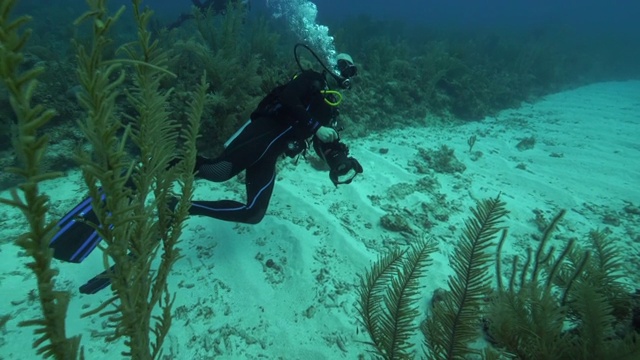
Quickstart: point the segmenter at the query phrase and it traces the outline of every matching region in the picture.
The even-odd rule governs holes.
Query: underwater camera
[[[314,141],[314,147],[317,153],[320,154],[330,168],[330,178],[336,187],[340,184],[350,184],[356,175],[362,173],[363,169],[359,162],[354,158],[349,156],[348,146],[338,140],[330,143],[324,143],[320,141]]]

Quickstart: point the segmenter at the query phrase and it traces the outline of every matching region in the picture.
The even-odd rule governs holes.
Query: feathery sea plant
[[[162,345],[171,324],[171,310],[175,297],[167,288],[167,278],[173,265],[180,255],[176,247],[188,209],[192,190],[195,146],[207,85],[204,81],[198,86],[191,104],[187,127],[181,131],[175,121],[171,120],[167,105],[172,90],[162,91],[160,85],[163,78],[172,75],[166,68],[167,55],[158,48],[158,42],[152,41],[147,26],[152,13],[148,10],[141,11],[141,0],[132,0],[134,16],[138,29],[138,41],[121,47],[129,59],[105,59],[105,48],[111,41],[109,34],[112,26],[122,13],[123,7],[113,16],[108,15],[104,0],[89,0],[90,10],[76,22],[91,21],[94,31],[93,43],[90,49],[78,44],[78,74],[84,91],[78,98],[88,114],[79,124],[92,146],[92,152],[78,156],[98,220],[93,226],[104,241],[104,266],[109,270],[111,261],[116,265],[109,275],[115,295],[84,316],[100,313],[108,319],[113,332],[107,336],[108,341],[123,338],[128,349],[122,354],[137,359],[154,359],[161,356]],[[129,122],[125,126],[115,110],[115,99],[124,92],[136,115],[125,115]],[[184,193],[173,210],[173,183],[179,181]],[[124,148],[132,144],[138,149],[140,160],[131,160]],[[129,64],[134,85],[128,89],[121,89]],[[151,265],[161,251],[158,270],[152,271]],[[176,155],[179,161],[177,165],[168,167]],[[153,315],[157,308],[160,315]]]
[[[478,336],[480,319],[480,308],[490,288],[489,269],[491,256],[487,250],[492,246],[495,236],[500,229],[499,224],[506,213],[504,202],[496,198],[481,202],[472,211],[474,216],[467,221],[464,233],[456,248],[451,260],[455,273],[449,280],[451,290],[440,303],[436,303],[430,316],[421,328],[425,338],[425,346],[430,358],[437,359],[461,358],[466,355],[476,352],[469,348],[468,344]],[[358,310],[363,324],[371,339],[370,343],[375,349],[377,355],[385,359],[412,359],[417,357],[417,351],[409,340],[418,328],[416,322],[420,312],[416,306],[420,296],[419,287],[419,280],[431,263],[430,256],[437,248],[432,241],[421,240],[407,250],[395,250],[382,257],[361,280],[359,291]]]
[[[621,260],[615,244],[604,242],[604,236],[598,232],[591,232],[592,252],[577,248],[573,239],[566,243],[559,254],[548,242],[565,212],[561,211],[552,221],[545,231],[542,239],[535,250],[529,250],[523,267],[519,267],[516,258],[512,263],[512,270],[508,286],[503,286],[498,272],[498,288],[487,311],[488,334],[499,347],[521,359],[637,359],[640,353],[640,342],[633,331],[625,335],[616,334],[617,325],[627,321],[631,306],[628,293],[621,281]],[[499,265],[502,252],[498,251],[497,260]]]
[[[21,71],[20,66],[23,61],[22,51],[29,38],[30,31],[22,29],[31,19],[25,15],[11,20],[11,12],[16,4],[16,0],[3,0],[0,4],[0,79],[9,92],[11,106],[17,118],[17,134],[13,144],[19,160],[18,166],[6,170],[23,178],[17,190],[12,190],[12,199],[0,199],[0,203],[14,207],[23,213],[28,223],[28,230],[15,241],[33,260],[26,265],[34,272],[43,317],[20,322],[19,326],[33,326],[37,337],[33,344],[39,354],[46,358],[67,359],[75,359],[83,356],[80,347],[80,335],[67,339],[65,322],[70,296],[68,292],[54,290],[56,272],[51,266],[52,252],[49,245],[56,223],[46,219],[49,208],[49,198],[39,190],[40,182],[58,178],[60,173],[43,171],[41,167],[42,158],[46,151],[48,142],[48,136],[39,134],[39,130],[53,117],[55,111],[39,105],[33,106],[31,102],[37,83],[37,78],[43,69],[37,68]]]
[[[413,358],[413,344],[408,341],[418,327],[415,320],[419,314],[417,303],[419,299],[419,283],[424,274],[425,269],[431,264],[430,254],[434,252],[436,248],[432,240],[422,239],[408,249],[402,250],[394,250],[382,257],[360,281],[358,308],[361,317],[361,321],[371,339],[370,343],[381,357],[385,359],[408,359]]]
[[[507,213],[504,202],[497,198],[492,198],[478,203],[476,208],[472,210],[473,216],[467,220],[464,232],[457,244],[450,261],[455,274],[448,279],[450,291],[446,293],[442,301],[434,304],[432,312],[422,328],[425,338],[425,345],[429,351],[432,359],[455,359],[477,352],[469,348],[469,343],[478,337],[480,320],[480,309],[490,290],[491,283],[489,269],[492,257],[488,249],[495,245],[494,241],[497,233],[501,230],[500,224],[503,218]]]
[[[501,255],[508,233],[498,225],[507,213],[503,202],[497,198],[483,201],[475,209],[450,260],[455,273],[449,280],[450,291],[436,303],[421,328],[425,337],[424,354],[428,359],[463,359],[475,355],[489,360],[503,356],[521,359],[636,359],[640,354],[640,341],[633,331],[621,336],[617,324],[628,322],[631,305],[627,289],[622,284],[621,264],[618,248],[610,242],[605,242],[605,236],[599,231],[590,234],[594,255],[577,247],[574,240],[569,240],[560,250],[551,245],[551,238],[565,212],[561,211],[550,223],[537,247],[528,250],[524,263],[520,264],[515,257],[511,264],[511,273],[504,282]],[[421,357],[409,340],[419,313],[415,307],[419,293],[414,287],[408,286],[407,296],[403,296],[404,283],[415,274],[422,275],[424,269],[416,270],[428,264],[427,255],[435,250],[427,243],[419,242],[409,250],[395,250],[382,257],[361,280],[358,304],[360,320],[369,334],[375,355],[385,359],[411,359]],[[502,234],[498,243],[496,260],[497,288],[492,291],[488,273],[492,257],[488,250],[493,247],[495,235],[502,230]],[[485,347],[484,351],[470,345],[479,339],[483,323],[486,334],[494,347]]]
[[[619,319],[627,317],[631,308],[631,299],[630,295],[631,289],[625,285],[625,277],[623,261],[621,257],[622,249],[617,245],[617,241],[608,238],[604,232],[594,230],[589,233],[589,241],[591,245],[590,257],[584,268],[584,270],[575,281],[586,283],[599,289],[598,291],[606,296],[614,308],[615,316]],[[585,251],[581,249],[577,249],[569,254],[567,263],[555,280],[557,285],[564,288],[568,280],[568,276],[580,264],[580,254]]]
[[[573,241],[568,242],[561,253],[554,258],[556,249],[548,245],[554,230],[565,213],[561,211],[549,224],[536,249],[528,249],[524,264],[520,267],[518,263],[518,256],[513,259],[508,286],[504,286],[501,272],[496,273],[498,286],[492,297],[492,301],[487,311],[487,317],[489,324],[489,334],[494,341],[511,353],[523,359],[546,358],[561,356],[567,351],[570,338],[563,332],[565,309],[558,297],[553,293],[552,280],[573,246]],[[502,236],[496,256],[497,270],[501,269],[501,251],[507,236]],[[580,269],[576,269],[575,273],[579,273]]]

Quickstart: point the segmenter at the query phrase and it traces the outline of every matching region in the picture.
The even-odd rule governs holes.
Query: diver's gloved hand
[[[319,140],[325,143],[328,143],[333,142],[338,140],[339,138],[338,134],[336,130],[330,127],[321,126],[316,132],[315,135]]]

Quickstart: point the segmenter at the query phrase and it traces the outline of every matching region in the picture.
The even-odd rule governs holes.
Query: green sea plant
[[[507,214],[506,204],[497,197],[480,202],[472,212],[473,216],[466,221],[463,234],[457,243],[451,259],[451,265],[454,271],[454,275],[449,277],[448,283],[449,287],[442,300],[433,305],[431,314],[421,328],[424,335],[424,344],[428,350],[428,356],[433,359],[453,359],[462,358],[469,354],[479,354],[480,352],[470,346],[471,342],[477,338],[482,306],[491,289],[491,282],[489,270],[491,263],[491,251],[495,244],[496,235],[503,229],[499,226]]]
[[[25,15],[12,20],[11,13],[16,5],[16,0],[0,1],[0,79],[8,91],[11,105],[17,120],[17,133],[14,138],[13,145],[19,160],[19,165],[6,170],[21,177],[21,183],[11,193],[11,199],[0,199],[0,203],[11,206],[21,211],[28,222],[28,228],[16,241],[16,245],[22,248],[32,260],[26,266],[32,270],[36,278],[38,295],[43,317],[22,321],[18,325],[34,327],[34,332],[37,337],[33,344],[39,354],[46,358],[67,359],[75,359],[81,355],[80,344],[80,336],[67,337],[65,320],[70,298],[70,292],[55,290],[55,278],[58,272],[51,267],[52,253],[49,244],[56,223],[47,218],[49,207],[49,197],[40,191],[40,183],[60,177],[60,173],[42,170],[42,158],[47,148],[48,136],[41,134],[39,130],[54,116],[54,110],[38,105],[32,105],[32,99],[37,83],[37,77],[43,70],[39,68],[20,70],[23,59],[23,49],[29,38],[30,30],[24,30],[24,26],[31,20]]]
[[[523,264],[519,265],[519,257],[514,257],[511,266],[511,273],[508,279],[508,283],[504,284],[501,258],[503,246],[506,240],[506,232],[501,239],[496,254],[497,288],[492,297],[492,301],[487,310],[488,332],[492,340],[505,349],[507,353],[515,354],[520,359],[543,359],[553,358],[554,354],[560,356],[568,350],[569,334],[564,331],[565,304],[574,280],[580,273],[589,257],[589,253],[584,254],[578,265],[571,273],[566,286],[559,295],[554,294],[553,280],[557,275],[566,257],[576,243],[571,239],[557,255],[556,249],[548,245],[554,230],[564,214],[563,210],[550,223],[536,249],[529,248]]]
[[[424,335],[425,345],[431,359],[455,359],[477,352],[469,347],[469,343],[477,337],[480,320],[480,311],[485,297],[489,294],[491,282],[488,269],[491,264],[490,248],[494,245],[494,237],[500,230],[499,223],[507,213],[504,202],[496,198],[481,202],[472,211],[473,217],[468,220],[463,234],[460,239],[451,258],[454,275],[449,278],[448,282],[450,289],[441,301],[434,305],[430,317],[420,327]],[[415,344],[410,343],[410,339],[417,328],[416,319],[420,314],[417,303],[419,299],[419,278],[423,276],[428,265],[427,255],[434,252],[436,248],[433,242],[420,241],[409,250],[395,250],[382,257],[362,279],[359,291],[358,309],[361,321],[368,333],[377,355],[385,359],[411,359],[418,358]]]
[[[261,70],[270,69],[281,63],[282,57],[280,53],[280,48],[279,44],[281,40],[280,34],[273,29],[271,24],[266,17],[262,16],[253,20],[248,24],[249,28],[249,50],[251,54],[257,55],[260,57],[261,65]],[[289,51],[285,54],[289,55]]]
[[[629,289],[625,286],[619,247],[613,242],[606,241],[606,236],[602,232],[593,231],[589,234],[590,250],[580,249],[572,239],[556,255],[556,249],[547,243],[565,212],[561,211],[546,229],[537,249],[528,251],[524,265],[519,268],[514,257],[508,284],[503,284],[502,279],[498,277],[498,288],[487,311],[488,333],[495,342],[508,353],[515,354],[521,359],[636,359],[640,354],[640,345],[637,334],[630,329],[631,301]],[[496,264],[500,264],[500,249]],[[501,250],[505,236],[499,246]]]
[[[207,98],[207,107],[211,115],[202,124],[202,132],[208,134],[205,146],[218,146],[214,150],[220,150],[224,141],[247,119],[262,95],[262,80],[257,70],[263,65],[260,55],[252,52],[256,40],[250,42],[245,30],[246,9],[240,4],[230,2],[224,15],[217,15],[210,11],[195,14],[195,23],[199,39],[194,38],[174,44],[180,51],[172,62],[184,62],[187,56],[191,62],[196,61],[191,65],[206,70],[207,80],[211,85],[211,92]],[[260,39],[274,41],[267,33]],[[211,152],[211,148],[202,150]]]
[[[171,90],[165,92],[159,87],[163,77],[173,75],[166,70],[167,54],[159,50],[157,41],[152,41],[147,26],[152,12],[140,10],[140,0],[133,0],[133,13],[138,29],[138,42],[124,45],[121,49],[129,59],[103,59],[105,46],[110,42],[109,31],[122,12],[123,7],[113,16],[108,15],[104,0],[89,0],[90,9],[77,22],[89,21],[93,26],[94,38],[90,49],[76,43],[78,54],[78,74],[83,91],[78,98],[88,114],[78,123],[92,147],[91,153],[78,153],[78,159],[91,196],[98,223],[92,224],[105,243],[104,254],[105,268],[109,268],[111,262],[115,263],[114,270],[109,272],[114,292],[114,296],[84,316],[101,312],[108,320],[113,331],[106,339],[111,340],[123,338],[128,349],[122,354],[137,359],[154,359],[160,356],[163,342],[170,328],[172,307],[175,297],[167,287],[167,278],[173,265],[181,255],[176,246],[186,217],[193,188],[193,169],[195,165],[195,145],[207,86],[204,80],[197,88],[189,108],[189,122],[182,131],[167,111]],[[126,126],[115,110],[115,102],[126,73],[125,65],[131,65],[134,86],[124,92],[137,114],[125,115],[129,121]],[[170,205],[174,200],[173,185],[177,181],[180,185],[182,194],[174,211]],[[124,149],[132,144],[137,150],[140,159],[132,160]],[[158,269],[153,271],[151,266],[160,253]],[[180,161],[170,168],[169,163],[177,156]]]
[[[172,90],[162,91],[160,85],[163,77],[173,76],[166,68],[167,57],[146,29],[152,12],[141,10],[141,0],[132,0],[134,18],[138,28],[138,41],[124,45],[119,49],[127,58],[105,59],[105,48],[111,43],[110,32],[113,25],[124,11],[124,7],[113,15],[108,15],[105,0],[87,0],[90,7],[75,23],[89,22],[94,39],[88,48],[76,42],[79,79],[83,90],[78,98],[86,113],[78,124],[91,146],[90,152],[78,152],[77,158],[93,201],[92,205],[98,219],[97,223],[89,223],[103,240],[104,265],[112,284],[113,296],[95,309],[83,315],[88,317],[100,312],[106,318],[111,330],[107,340],[123,339],[127,349],[123,355],[136,359],[155,359],[161,357],[163,343],[171,324],[174,295],[166,284],[173,264],[180,256],[177,244],[188,210],[193,190],[193,169],[195,165],[196,144],[207,86],[204,75],[193,94],[186,110],[188,121],[181,129],[170,117],[167,103]],[[70,293],[55,290],[55,271],[51,267],[52,253],[49,244],[57,223],[48,220],[48,197],[39,191],[39,183],[56,178],[62,174],[43,171],[39,165],[46,150],[47,137],[39,135],[39,130],[53,115],[53,111],[41,106],[32,106],[31,101],[40,69],[31,69],[21,73],[22,50],[30,32],[19,33],[29,17],[10,20],[10,13],[17,0],[9,0],[0,4],[0,76],[9,91],[12,106],[18,120],[17,133],[14,144],[21,165],[8,170],[23,177],[23,182],[12,193],[12,199],[0,199],[2,203],[16,207],[22,211],[29,225],[29,230],[16,241],[34,261],[26,265],[33,270],[37,281],[37,298],[41,302],[42,317],[20,322],[21,326],[35,326],[37,338],[32,346],[45,358],[68,359],[82,358],[79,336],[67,338],[65,334],[65,320]],[[116,109],[116,98],[124,94],[136,114],[120,115]],[[134,159],[124,150],[134,146],[140,159]],[[133,81],[132,87],[121,89],[127,74]],[[182,194],[177,200],[172,191],[176,182]]]
[[[436,249],[433,241],[428,239],[422,239],[413,244],[409,249],[395,249],[381,257],[367,274],[361,278],[358,294],[358,309],[361,321],[370,336],[371,344],[383,359],[408,359],[413,357],[413,344],[409,341],[418,327],[413,320],[420,314],[415,304],[418,300],[420,285],[420,279],[424,274],[425,268],[432,263],[430,256]]]
[[[507,238],[507,230],[500,227],[500,221],[507,214],[504,203],[497,198],[480,202],[475,209],[451,258],[454,275],[449,278],[449,290],[434,302],[424,321],[418,308],[419,294],[413,278],[409,297],[393,296],[404,291],[403,282],[415,274],[424,275],[425,269],[417,270],[406,254],[413,254],[415,250],[395,250],[381,258],[364,277],[360,285],[358,307],[361,322],[370,336],[375,356],[385,359],[457,359],[476,358],[559,359],[636,359],[640,356],[640,344],[637,333],[631,329],[631,298],[625,285],[619,248],[599,231],[589,233],[590,250],[581,249],[573,238],[559,249],[551,245],[551,238],[565,212],[561,211],[549,224],[537,246],[528,250],[522,264],[515,256],[506,275],[502,263],[502,250]],[[411,342],[411,333],[419,321],[424,338],[422,352]],[[483,330],[490,344],[483,347],[479,341]],[[488,269],[495,265],[496,281],[492,282]],[[494,240],[501,231],[497,247]],[[398,307],[404,310],[394,312]]]

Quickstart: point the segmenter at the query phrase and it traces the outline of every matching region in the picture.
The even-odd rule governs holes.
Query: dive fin
[[[80,293],[85,294],[94,294],[105,288],[111,284],[111,275],[115,270],[115,264],[108,269],[97,275],[92,278],[79,288]],[[129,258],[133,260],[136,258],[132,253],[128,253]]]
[[[94,228],[89,223],[97,224],[98,220],[92,206],[92,198],[88,197],[75,207],[58,222],[59,231],[53,237],[50,243],[49,247],[54,249],[53,257],[59,260],[75,263],[80,263],[95,249],[102,239]],[[105,197],[103,193],[102,201]]]
[[[94,294],[105,288],[111,284],[111,279],[109,274],[114,272],[115,264],[108,269],[97,275],[92,278],[79,288],[80,293],[85,294]]]

